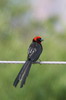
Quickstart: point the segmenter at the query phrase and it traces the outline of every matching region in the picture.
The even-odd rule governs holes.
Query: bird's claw
[[[41,66],[41,62],[40,64],[41,60],[39,58],[39,63]]]

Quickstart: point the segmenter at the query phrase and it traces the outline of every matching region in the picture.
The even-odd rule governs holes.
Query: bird
[[[20,71],[19,72],[13,84],[15,88],[19,82],[20,81],[21,81],[20,88],[22,88],[26,81],[26,79],[28,75],[32,64],[38,60],[43,50],[43,48],[41,42],[45,39],[43,39],[39,36],[37,36],[33,38],[32,41],[32,42],[29,47],[28,52],[27,59],[24,64]]]

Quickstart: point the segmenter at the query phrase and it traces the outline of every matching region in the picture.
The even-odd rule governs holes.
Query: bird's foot
[[[41,62],[40,64],[41,60],[42,59],[39,59],[39,63],[41,66]]]

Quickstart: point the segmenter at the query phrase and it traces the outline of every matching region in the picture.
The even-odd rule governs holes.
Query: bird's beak
[[[45,40],[43,39],[41,39],[41,42]]]

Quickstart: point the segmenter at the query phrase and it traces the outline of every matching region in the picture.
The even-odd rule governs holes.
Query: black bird
[[[15,88],[20,80],[21,80],[21,83],[20,88],[23,87],[23,86],[25,83],[27,77],[29,73],[30,68],[33,62],[37,61],[39,57],[42,52],[43,49],[41,43],[43,40],[40,36],[36,36],[38,37],[34,37],[30,46],[29,46],[27,59],[25,63],[18,74],[13,84],[15,86]]]

